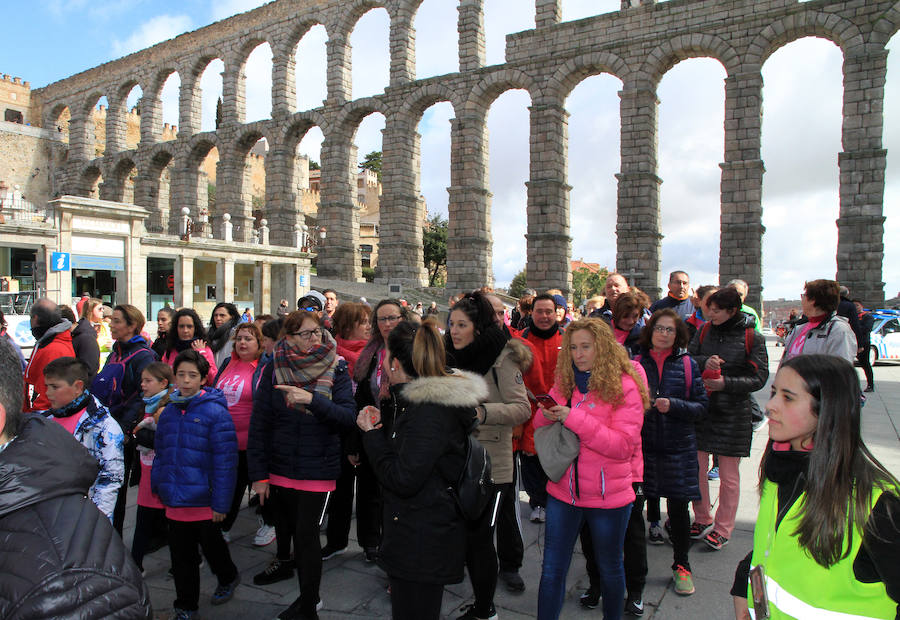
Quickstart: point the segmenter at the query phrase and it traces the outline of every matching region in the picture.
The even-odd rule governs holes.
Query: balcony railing
[[[46,205],[40,206],[33,203],[20,196],[12,194],[8,194],[5,196],[0,196],[0,223],[47,223],[53,221],[54,211],[52,207]]]

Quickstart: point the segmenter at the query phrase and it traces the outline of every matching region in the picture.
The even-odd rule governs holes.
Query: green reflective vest
[[[795,501],[775,531],[777,507],[777,486],[767,479],[763,486],[759,513],[754,532],[754,540],[751,567],[764,564],[771,619],[822,620],[861,620],[875,619],[894,620],[897,606],[888,596],[883,583],[861,583],[854,577],[853,564],[861,545],[863,536],[860,528],[855,529],[849,554],[829,568],[821,567],[800,545],[795,531],[799,523],[803,495]],[[882,492],[877,488],[873,491],[870,510]],[[753,617],[753,597],[748,584],[748,603]]]

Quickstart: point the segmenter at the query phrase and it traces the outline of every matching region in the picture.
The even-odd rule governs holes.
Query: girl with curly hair
[[[535,417],[535,428],[559,422],[577,435],[580,442],[580,452],[558,482],[549,481],[546,514],[545,547],[538,601],[538,620],[557,619],[563,604],[566,578],[575,542],[584,521],[591,531],[603,595],[604,618],[610,620],[622,618],[625,587],[623,548],[625,531],[635,496],[632,484],[631,457],[639,443],[644,411],[649,405],[649,397],[642,378],[625,351],[616,341],[610,328],[599,319],[582,319],[571,324],[565,332],[557,364],[555,382],[550,395],[558,404],[548,408],[541,406],[541,415]]]

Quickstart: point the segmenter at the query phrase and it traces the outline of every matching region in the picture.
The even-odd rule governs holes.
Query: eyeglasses
[[[658,333],[663,334],[672,334],[676,332],[676,329],[672,327],[662,326],[654,326],[653,330]]]
[[[321,334],[321,330],[318,328],[310,330],[305,330],[293,333],[292,335],[297,336],[304,340],[319,336]]]
[[[402,318],[400,315],[389,315],[391,316],[378,317],[376,322],[383,323],[389,323],[393,322],[398,321]]]

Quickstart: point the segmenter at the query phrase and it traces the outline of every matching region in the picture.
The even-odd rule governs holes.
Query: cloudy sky
[[[781,48],[764,65],[763,157],[766,167],[763,200],[765,233],[763,250],[765,299],[798,298],[805,280],[835,276],[836,229],[842,86],[840,49],[826,40],[806,38]],[[723,160],[724,68],[713,59],[694,59],[677,64],[659,83],[659,134],[662,224],[662,274],[674,269],[687,269],[695,284],[717,281],[719,234],[719,163]],[[19,5],[14,15],[6,15],[4,36],[0,41],[0,71],[22,77],[37,87],[264,3],[258,0],[48,0]],[[606,75],[585,79],[568,98],[573,257],[614,268],[616,183],[614,175],[619,169],[619,79]],[[530,97],[523,91],[509,91],[496,100],[490,111],[490,187],[493,194],[492,220],[505,225],[494,227],[494,270],[497,284],[507,283],[525,264],[525,217]],[[456,0],[425,0],[416,18],[418,78],[457,71],[457,56],[446,52],[457,46]],[[437,104],[427,111],[418,129],[422,137],[422,188],[431,213],[448,213],[450,104]],[[353,33],[353,98],[380,93],[388,82],[388,16],[383,9],[364,14]],[[503,63],[506,34],[535,27],[533,3],[522,0],[485,0],[487,64]],[[297,49],[298,109],[317,107],[325,97],[325,32],[320,26],[304,37]],[[900,163],[889,154],[885,203],[886,222],[884,276],[888,298],[900,292]],[[269,117],[271,51],[263,45],[253,52],[247,66],[247,121]],[[900,154],[900,112],[900,74],[900,68],[887,74],[885,148]],[[619,0],[563,0],[563,20],[578,19],[618,9]],[[205,130],[213,125],[215,101],[221,91],[221,62],[214,61],[203,76]],[[363,121],[356,136],[360,156],[380,148],[384,118],[376,113]],[[177,124],[178,78],[174,75],[164,89],[164,122]],[[315,128],[305,138],[300,149],[317,160],[322,134]]]

